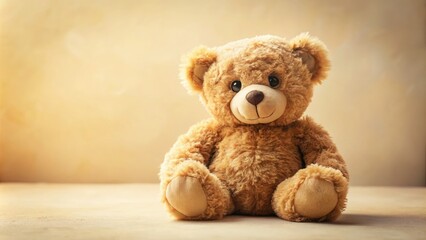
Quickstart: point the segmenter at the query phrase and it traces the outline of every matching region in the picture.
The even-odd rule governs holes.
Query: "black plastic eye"
[[[280,80],[275,76],[271,75],[268,77],[269,85],[273,88],[277,88],[279,86],[280,82]]]
[[[236,80],[232,82],[230,87],[232,91],[237,92],[239,92],[240,91],[242,86],[241,82],[242,81]]]

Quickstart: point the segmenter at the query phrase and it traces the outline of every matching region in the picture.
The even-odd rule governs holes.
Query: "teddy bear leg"
[[[339,170],[314,164],[306,168],[298,171],[293,177],[287,179],[279,184],[273,196],[272,203],[273,208],[277,215],[284,219],[292,221],[332,221],[338,218],[345,207],[348,184],[346,179]]]
[[[231,197],[229,192],[218,178],[208,170],[206,166],[196,161],[188,160],[178,165],[174,176],[167,181],[162,182],[163,200],[172,216],[178,219],[191,220],[198,220],[219,219],[232,212],[233,208]]]

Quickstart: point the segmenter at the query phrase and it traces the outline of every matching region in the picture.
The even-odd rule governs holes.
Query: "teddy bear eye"
[[[280,82],[280,80],[275,76],[271,75],[268,77],[269,85],[273,88],[275,88],[279,86]]]
[[[232,82],[230,88],[231,86],[231,90],[235,92],[239,92],[241,89],[242,85],[240,80],[236,80]]]

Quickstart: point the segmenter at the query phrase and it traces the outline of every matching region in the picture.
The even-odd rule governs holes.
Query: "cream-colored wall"
[[[426,110],[425,106],[426,44],[426,1],[211,1],[21,1],[2,1],[0,3],[0,168],[1,181],[96,182],[156,182],[158,169],[164,155],[179,135],[185,132],[189,126],[208,116],[196,96],[189,96],[177,79],[180,56],[201,43],[212,46],[255,35],[270,34],[291,37],[305,30],[317,36],[328,45],[333,66],[328,79],[316,89],[315,97],[307,112],[330,132],[348,163],[353,185],[425,185]]]

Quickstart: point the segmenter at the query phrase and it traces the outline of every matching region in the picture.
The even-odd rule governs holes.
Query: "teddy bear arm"
[[[298,145],[303,157],[304,161],[307,167],[312,164],[316,164],[327,167],[330,167],[340,171],[346,179],[349,179],[349,175],[344,161],[337,148],[331,139],[328,133],[321,126],[317,124],[310,118],[306,118],[303,125],[303,133],[301,137],[299,137]]]
[[[185,134],[179,137],[177,141],[166,155],[163,163],[161,167],[160,176],[162,180],[166,178],[174,176],[174,171],[178,165],[188,160],[192,160],[207,165],[216,144],[219,140],[219,127],[215,122],[208,120],[195,125]]]
[[[320,126],[307,117],[296,122],[296,129],[295,137],[301,154],[306,165],[306,168],[301,169],[293,176],[280,183],[275,191],[272,202],[274,210],[278,216],[291,221],[332,221],[338,218],[344,210],[346,206],[346,199],[348,188],[348,174],[345,163],[342,158],[327,132]]]
[[[346,198],[348,187],[348,173],[343,159],[326,131],[320,126],[314,123],[309,117],[298,122],[298,131],[295,135],[297,139],[297,144],[302,155],[303,159],[306,164],[306,168],[300,170],[293,176],[279,184],[274,194],[272,202],[274,210],[278,216],[291,221],[333,221],[340,215],[345,208],[346,204]]]
[[[219,219],[233,211],[233,205],[229,191],[219,179],[213,174],[208,169],[209,160],[214,150],[216,144],[220,139],[219,135],[220,127],[212,120],[207,120],[196,125],[189,130],[188,133],[180,137],[166,156],[160,170],[161,190],[161,197],[162,201],[171,215],[177,219],[194,220],[215,219]]]

